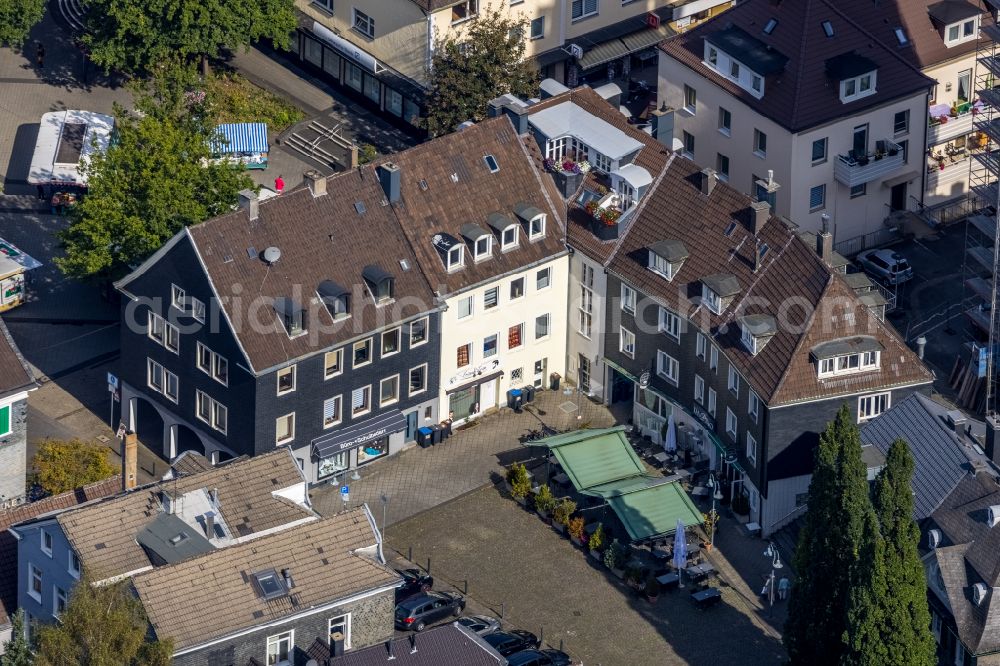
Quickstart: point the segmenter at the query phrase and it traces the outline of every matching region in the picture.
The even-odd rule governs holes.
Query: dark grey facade
[[[216,299],[191,242],[183,233],[142,273],[132,279],[123,290],[120,366],[123,420],[148,445],[169,460],[187,450],[195,450],[215,461],[235,456],[263,454],[280,445],[291,447],[311,483],[322,479],[312,447],[313,441],[390,412],[399,415],[396,429],[377,442],[375,448],[390,455],[415,438],[417,427],[440,420],[437,404],[440,343],[439,312],[435,310],[373,330],[358,333],[340,343],[316,350],[290,363],[256,372],[251,370],[234,330],[249,323],[228,321]],[[149,335],[150,318],[158,316],[179,330],[177,350]],[[225,361],[225,382],[199,367],[200,344]],[[206,305],[205,322],[193,318],[190,308],[180,309],[172,303],[174,287],[182,289],[188,302],[193,298]],[[176,391],[151,387],[151,361],[176,377]],[[371,362],[353,369],[352,345],[371,338]],[[368,409],[354,416],[351,406],[353,390],[369,386]],[[381,333],[399,328],[398,352],[382,354]],[[380,401],[380,381],[398,375],[396,400]],[[324,402],[340,395],[340,418],[332,424],[325,419]],[[409,372],[425,365],[425,389],[410,393]],[[420,345],[411,345],[410,325],[426,319],[425,339]],[[327,377],[327,353],[342,350],[341,370]],[[278,392],[279,373],[285,374],[294,365],[294,389]],[[343,463],[349,468],[367,462],[353,449]],[[212,406],[199,412],[199,391]],[[291,436],[278,439],[279,419]],[[214,405],[224,406],[224,417],[219,419]],[[239,298],[239,294],[219,294],[220,298]]]
[[[267,664],[268,639],[292,632],[293,651],[289,661],[292,666],[304,666],[309,659],[305,652],[317,639],[328,641],[330,634],[330,620],[350,615],[349,650],[360,649],[381,643],[393,637],[394,590],[389,590],[372,596],[257,629],[248,626],[248,633],[207,645],[195,648],[173,658],[173,666],[243,666],[253,659],[260,664]]]

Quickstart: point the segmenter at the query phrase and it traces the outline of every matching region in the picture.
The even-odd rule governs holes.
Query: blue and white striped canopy
[[[267,125],[263,123],[236,123],[232,124],[221,124],[216,128],[222,139],[213,141],[213,152],[218,154],[235,153],[261,153],[268,152],[269,148],[267,134]]]

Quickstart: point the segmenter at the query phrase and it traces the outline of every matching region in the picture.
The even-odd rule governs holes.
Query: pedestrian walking
[[[279,174],[279,176],[274,180],[275,189],[278,194],[282,193],[285,186],[285,183],[283,179],[283,176]]]
[[[40,41],[37,45],[36,56],[37,64],[39,69],[43,69],[44,65],[45,49]]]

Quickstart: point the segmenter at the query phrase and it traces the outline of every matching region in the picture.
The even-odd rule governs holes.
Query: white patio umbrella
[[[664,448],[667,453],[674,453],[677,449],[677,437],[676,426],[673,414],[671,414],[668,419],[666,434],[664,441]]]
[[[678,574],[679,587],[683,587],[683,571],[686,566],[687,558],[687,547],[685,529],[683,522],[678,517],[676,527],[673,554],[673,562]]]

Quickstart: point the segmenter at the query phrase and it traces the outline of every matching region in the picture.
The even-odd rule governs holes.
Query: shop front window
[[[319,460],[318,467],[318,479],[323,479],[348,469],[349,465],[349,452],[345,451],[333,455]]]
[[[389,112],[398,117],[402,115],[403,109],[403,97],[399,92],[390,88],[386,88],[386,107]]]
[[[362,89],[363,77],[363,73],[360,67],[350,63],[348,63],[348,75],[347,82],[350,87],[360,92]]]
[[[457,420],[466,418],[472,415],[476,412],[476,408],[479,398],[479,386],[469,387],[451,394],[449,402],[449,409],[454,414],[453,418]]]
[[[405,120],[412,125],[416,126],[419,120],[420,114],[420,109],[418,104],[407,98],[404,101],[404,120]]]
[[[304,40],[303,58],[308,62],[317,66],[322,66],[322,57],[323,47],[321,43],[315,40],[308,38]]]
[[[358,449],[358,465],[363,465],[377,458],[384,456],[388,454],[388,449],[389,441],[388,436],[368,443]]]
[[[340,66],[341,60],[340,56],[333,52],[331,49],[325,48],[325,51],[322,66],[325,72],[335,79],[339,79],[340,75]]]
[[[365,95],[371,100],[377,103],[381,102],[381,85],[378,79],[370,75],[365,74]]]

